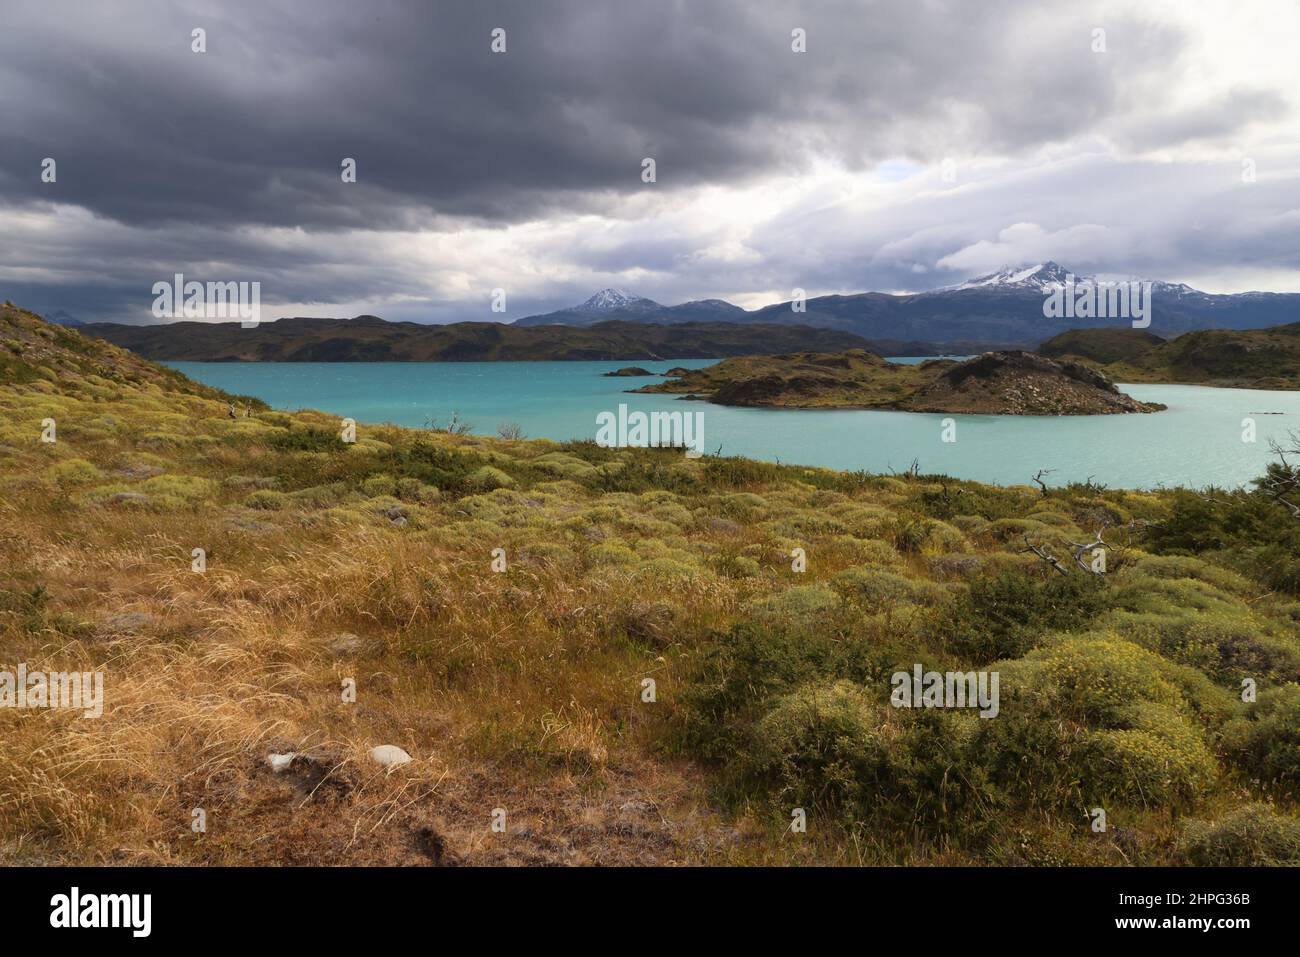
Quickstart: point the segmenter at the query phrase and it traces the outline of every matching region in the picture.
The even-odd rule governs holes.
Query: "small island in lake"
[[[804,352],[772,356],[737,357],[632,391],[688,395],[723,405],[778,408],[867,409],[978,414],[1071,415],[1159,412],[1164,405],[1141,402],[1121,392],[1104,373],[1076,361],[1061,361],[1022,351],[990,352],[964,361],[929,360],[916,365],[895,364],[867,350],[854,349],[833,353]]]

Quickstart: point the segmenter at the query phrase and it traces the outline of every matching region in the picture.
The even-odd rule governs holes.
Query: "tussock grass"
[[[882,477],[579,443],[490,439],[363,424],[354,445],[338,441],[339,422],[318,412],[270,412],[66,332],[49,338],[38,319],[5,307],[5,337],[14,339],[0,373],[0,666],[104,672],[107,702],[100,719],[63,711],[0,709],[0,855],[13,862],[118,863],[1136,863],[1282,859],[1293,852],[1299,611],[1283,562],[1230,535],[1226,514],[1201,512],[1183,493],[989,487],[935,476]],[[913,667],[1001,671],[1000,718],[890,708],[889,675]],[[1100,517],[1159,530],[1126,534],[1106,581],[1058,574],[1023,549],[1025,537],[1055,552],[1094,533]],[[378,743],[402,746],[413,762],[384,770],[366,756]],[[1101,803],[1123,837],[1093,835],[1085,811]],[[786,831],[793,806],[807,809],[811,831],[796,840]],[[265,766],[270,751],[301,755],[283,775]],[[1241,494],[1250,522],[1263,523],[1265,504]],[[42,419],[57,419],[59,442],[40,443]],[[497,806],[512,822],[505,837],[488,827]],[[1259,684],[1258,703],[1239,699],[1245,677]],[[206,572],[191,571],[193,548],[205,549]],[[805,550],[807,571],[792,570],[793,549]],[[191,830],[195,808],[206,814],[206,833]],[[1247,808],[1270,800],[1275,821]]]

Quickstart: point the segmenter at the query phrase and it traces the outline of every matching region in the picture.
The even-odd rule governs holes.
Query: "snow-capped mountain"
[[[575,311],[586,312],[613,311],[611,310],[660,308],[659,304],[649,299],[627,293],[622,290],[614,288],[606,288],[599,291],[578,306],[574,307]]]
[[[580,305],[516,321],[521,326],[556,325],[589,326],[609,320],[666,324],[713,321],[815,326],[854,333],[874,342],[889,341],[937,344],[942,350],[977,351],[986,349],[1030,347],[1068,328],[1113,324],[1114,319],[1074,317],[1065,324],[1044,314],[1044,297],[1072,280],[1076,287],[1089,282],[1115,281],[1126,277],[1108,274],[1101,278],[1079,273],[1050,260],[1012,266],[955,285],[914,294],[896,295],[876,292],[808,298],[802,311],[795,311],[787,301],[747,312],[722,300],[701,300],[667,307],[617,289],[603,289]],[[1300,320],[1300,294],[1254,293],[1219,295],[1202,292],[1187,285],[1127,277],[1129,282],[1151,281],[1152,333],[1166,337],[1197,329],[1217,328],[1238,329],[1260,328]]]
[[[1059,264],[1049,260],[1043,263],[1010,267],[959,284],[941,288],[933,292],[951,292],[975,289],[990,291],[998,290],[1043,292],[1064,285],[1071,273]],[[1090,277],[1073,275],[1076,282],[1085,280]]]
[[[934,290],[926,295],[973,290],[994,291],[1045,293],[1071,282],[1078,286],[1088,283],[1121,281],[1117,276],[1101,280],[1095,276],[1074,272],[1050,260],[1042,263],[1006,267],[996,272],[957,284]],[[1151,282],[1153,294],[1167,300],[1203,300],[1207,302],[1216,298],[1184,283],[1172,283],[1129,276],[1122,280],[1130,282]]]
[[[729,321],[735,314],[744,315],[744,310],[718,300],[684,304],[680,306],[666,307],[652,300],[615,288],[604,288],[578,305],[550,313],[521,318],[513,324],[521,326],[554,325],[590,326],[600,322],[615,320],[664,323],[688,321]]]

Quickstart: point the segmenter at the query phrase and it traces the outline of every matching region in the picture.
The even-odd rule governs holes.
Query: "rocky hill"
[[[1073,358],[1094,364],[1116,381],[1186,383],[1225,387],[1283,390],[1300,388],[1300,323],[1255,330],[1209,330],[1190,332],[1166,342],[1138,330],[1070,330],[1041,345],[1039,353],[1058,358]]]
[[[1130,329],[1074,329],[1063,332],[1042,343],[1035,351],[1039,354],[1052,358],[1074,358],[1104,364],[1139,359],[1167,341],[1146,331]]]
[[[437,361],[666,359],[727,357],[806,347],[831,350],[866,346],[866,341],[849,332],[787,325],[743,325],[721,322],[698,322],[669,325],[629,321],[604,321],[588,326],[547,326],[531,328],[488,322],[429,325],[406,322],[391,323],[373,315],[351,319],[285,318],[246,330],[238,322],[214,323],[188,321],[157,325],[88,324],[79,331],[114,343],[155,361]]]
[[[1123,393],[1101,372],[1076,362],[1061,362],[1027,352],[993,352],[941,369],[935,378],[899,404],[899,408],[921,412],[988,413],[1024,415],[1087,415],[1159,411],[1164,405],[1140,402]]]
[[[932,360],[914,366],[892,363],[863,349],[831,354],[803,352],[789,355],[736,358],[634,391],[681,394],[725,405],[789,408],[879,408],[911,411],[1027,415],[1076,415],[1158,411],[1163,406],[1139,402],[1120,392],[1104,374],[1077,362],[1062,362],[1025,352],[991,352],[966,361]]]
[[[263,408],[261,401],[232,396],[220,390],[194,381],[170,369],[143,360],[131,351],[42,319],[39,315],[5,302],[0,308],[0,385],[24,386],[37,391],[68,395],[84,392],[86,388],[116,384],[156,389],[210,399],[235,400]]]

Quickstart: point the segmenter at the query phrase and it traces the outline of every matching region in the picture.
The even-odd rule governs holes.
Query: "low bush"
[[[943,620],[939,637],[958,653],[976,663],[1018,657],[1039,643],[1046,632],[1083,630],[1093,626],[1095,618],[1110,606],[1113,596],[1106,583],[1091,575],[1075,574],[1066,576],[1047,572],[1005,571],[999,574],[972,579],[968,592],[955,603],[952,613]]]
[[[1186,823],[1177,844],[1177,854],[1188,865],[1213,867],[1300,866],[1300,820],[1276,814],[1267,804],[1252,803],[1232,811],[1215,821],[1193,820]]]

